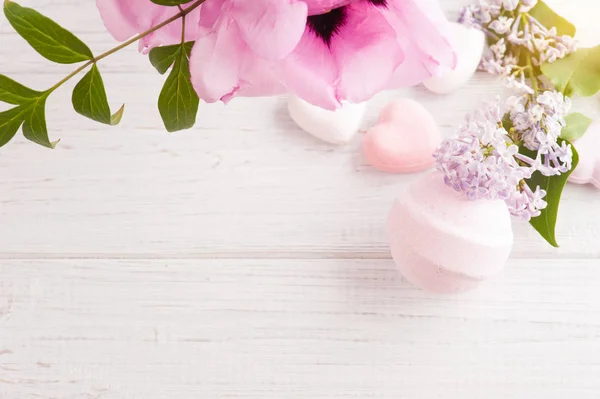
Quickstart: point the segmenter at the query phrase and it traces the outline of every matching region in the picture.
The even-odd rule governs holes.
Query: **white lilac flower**
[[[535,50],[542,53],[548,50],[552,42],[548,39],[543,37],[537,38],[534,37],[532,40]]]
[[[530,61],[535,67],[547,62],[553,62],[566,56],[576,50],[576,42],[571,36],[558,36],[556,28],[547,28],[527,12],[537,4],[537,0],[480,0],[475,4],[464,7],[459,18],[460,23],[482,30],[492,42],[481,63],[480,69],[490,73],[508,77],[523,60],[518,56],[524,52],[530,53]],[[516,76],[516,80],[510,79],[506,82],[521,89],[522,89],[520,76]]]
[[[571,99],[565,96],[561,93],[556,91],[546,91],[541,94],[536,99],[537,103],[543,106],[549,113],[559,115],[560,119],[564,121],[564,116],[566,116],[570,110],[572,105]]]
[[[480,27],[480,23],[479,22],[476,18],[473,13],[473,9],[470,7],[465,7],[461,10],[458,21],[459,23],[469,27]]]
[[[503,6],[505,10],[512,11],[514,11],[518,6],[520,2],[519,0],[503,0],[502,5]]]
[[[516,158],[547,176],[553,176],[568,172],[572,166],[572,149],[570,145],[563,141],[559,144],[559,138],[562,130],[566,125],[565,117],[571,109],[571,100],[561,93],[554,91],[547,91],[528,101],[527,106],[523,106],[522,100],[510,99],[511,103],[518,104],[510,113],[511,121],[515,130],[514,137],[522,141],[524,146],[531,151],[536,151],[536,159],[522,154],[516,154]]]
[[[519,12],[521,13],[525,13],[529,12],[532,8],[536,6],[538,2],[538,0],[521,0],[521,4],[519,8]]]
[[[506,54],[504,58],[504,62],[506,65],[513,66],[518,65],[519,61],[518,57],[515,55],[511,53],[507,54]]]
[[[495,20],[490,23],[489,28],[496,32],[497,33],[502,35],[508,32],[511,28],[514,22],[514,18],[509,18],[505,16],[500,16],[499,18]]]
[[[489,46],[492,53],[495,57],[497,59],[501,59],[505,56],[507,49],[506,43],[504,39],[505,38],[503,38],[493,45]]]
[[[514,89],[520,92],[524,92],[533,95],[534,91],[526,81],[523,73],[521,73],[518,78],[511,74],[505,77],[505,83],[507,88]]]
[[[538,103],[529,108],[528,112],[530,116],[532,121],[535,123],[540,123],[544,115],[544,108]]]
[[[504,113],[514,113],[512,114],[520,113],[525,111],[525,107],[527,103],[528,97],[521,95],[510,96],[505,102],[504,109]]]
[[[510,68],[503,65],[503,62],[498,60],[493,57],[485,57],[482,61],[479,67],[482,70],[494,75],[507,76],[510,74]]]

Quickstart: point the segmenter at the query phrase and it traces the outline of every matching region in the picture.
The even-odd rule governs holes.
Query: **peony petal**
[[[243,38],[253,52],[263,58],[276,60],[285,57],[296,47],[302,36],[306,26],[307,6],[305,2],[294,0],[231,0],[233,4],[232,11],[232,16],[238,25]]]
[[[436,0],[388,0],[387,10],[384,14],[392,26],[394,26],[400,38],[407,37],[423,54],[424,66],[434,74],[440,67],[453,69],[456,65],[457,57],[450,40],[449,23]]]
[[[136,34],[141,33],[177,14],[179,10],[175,7],[168,7],[156,5],[149,0],[96,0],[97,6],[107,30],[119,41],[125,41]],[[178,20],[147,36],[140,41],[140,50],[147,50],[153,47],[178,43],[181,41],[182,23]],[[186,16],[186,40],[194,40],[198,33],[198,23],[200,16],[200,7]]]
[[[106,28],[116,40],[124,41],[141,31],[141,29],[137,16],[134,11],[137,7],[149,7],[154,10],[160,7],[153,4],[146,0],[133,0],[129,1],[117,0],[97,0],[96,3]]]
[[[202,12],[200,16],[199,23],[200,29],[209,30],[215,29],[218,23],[221,18],[227,18],[231,11],[233,5],[230,0],[221,0],[219,1],[207,1],[201,6]]]
[[[261,97],[285,94],[288,92],[287,88],[274,76],[272,63],[262,59],[251,59],[247,57],[244,62],[240,78],[239,90],[237,95],[247,97]]]
[[[435,75],[433,71],[439,64],[434,60],[425,54],[413,43],[407,37],[399,37],[398,40],[404,52],[405,57],[405,61],[396,68],[388,85],[389,89],[401,88],[414,86]]]
[[[323,14],[329,11],[340,7],[345,6],[353,2],[360,1],[358,0],[303,0],[308,6],[308,15],[316,15]]]
[[[176,44],[181,42],[182,23],[180,19],[169,24],[163,28],[147,36],[140,41],[140,48],[145,51],[155,47]],[[198,22],[200,18],[200,7],[199,7],[186,16],[186,28],[185,41],[193,41],[197,38],[199,30]],[[161,11],[154,14],[153,20],[150,24],[148,29],[153,26],[157,25],[177,14],[178,10],[171,7],[162,7]]]
[[[212,102],[219,100],[227,102],[237,95],[253,97],[277,95],[287,93],[286,89],[272,74],[272,63],[253,54],[245,42],[239,38],[239,26],[233,21],[231,11],[234,4],[230,1],[210,1],[203,4],[199,23],[201,31],[205,33],[199,38],[193,51],[191,64],[192,80],[200,97],[205,101]],[[223,53],[216,54],[213,49],[215,36],[206,32],[225,30],[221,33],[222,47],[218,50]],[[217,76],[212,76],[198,68],[206,68],[203,63],[196,58],[205,57],[205,62],[210,63],[212,71],[216,71]],[[230,50],[233,54],[227,55],[227,39],[232,43]],[[219,75],[221,71],[230,77],[224,78]],[[202,51],[206,55],[199,55]],[[219,78],[214,81],[215,77]],[[232,57],[234,61],[230,61]]]
[[[219,29],[206,32],[197,39],[192,51],[190,61],[191,81],[200,98],[208,102],[215,102],[225,98],[230,98],[239,90],[241,73],[244,60],[249,50],[241,38],[237,25],[231,21],[221,23]]]
[[[332,110],[338,108],[342,105],[336,95],[335,84],[338,78],[339,72],[328,46],[310,30],[307,28],[300,42],[294,51],[277,65],[274,72],[279,81],[292,92],[306,101],[323,108]]]
[[[338,96],[354,103],[359,103],[365,101],[386,88],[395,70],[404,61],[404,54],[397,40],[396,33],[382,14],[381,8],[375,7],[367,2],[361,2],[348,6],[348,19],[344,27],[332,40],[331,48],[339,69]]]
[[[308,102],[326,109],[335,109],[341,106],[341,101],[364,102],[381,90],[414,85],[436,74],[444,66],[453,67],[456,57],[446,37],[445,29],[448,23],[435,0],[388,0],[385,5],[372,1],[360,0],[215,0],[203,4],[199,19],[200,33],[192,54],[191,67],[193,84],[201,98],[210,102],[220,100],[227,101],[237,95],[260,96],[291,92]],[[345,19],[328,38],[314,32],[306,23],[307,13],[326,4],[344,4]]]

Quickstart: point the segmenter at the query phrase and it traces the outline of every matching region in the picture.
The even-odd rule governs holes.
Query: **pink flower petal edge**
[[[456,65],[456,56],[448,38],[448,22],[436,0],[207,0],[204,4],[186,17],[186,40],[196,41],[190,60],[192,82],[201,99],[208,102],[228,101],[237,96],[267,96],[292,92],[312,104],[328,109],[338,108],[342,101],[364,102],[380,91],[415,85]],[[156,5],[149,0],[97,0],[97,5],[108,31],[118,40],[122,41],[147,30],[176,14],[177,8]],[[140,50],[146,51],[154,47],[178,43],[181,39],[181,21],[176,21],[144,38],[140,43]]]
[[[357,102],[366,101],[380,91],[415,85],[456,65],[456,56],[447,35],[448,22],[435,0],[328,0],[332,4],[344,5],[321,15],[310,14],[324,6],[327,0],[303,0],[309,9],[298,6],[299,1],[259,0],[260,7],[265,7],[286,23],[280,25],[271,23],[257,28],[262,22],[253,11],[248,11],[248,3],[241,0],[224,0],[218,13],[202,14],[200,23],[203,27],[192,55],[191,68],[194,86],[202,99],[211,102],[221,100],[227,101],[238,95],[269,95],[291,92],[311,103],[327,109],[337,109],[342,101]],[[299,17],[304,21],[304,28],[299,40],[288,55],[289,45],[296,42]],[[223,85],[223,77],[214,75],[222,69],[229,82]],[[216,8],[209,1],[202,7]]]

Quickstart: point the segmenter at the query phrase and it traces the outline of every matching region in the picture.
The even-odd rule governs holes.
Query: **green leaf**
[[[54,62],[64,64],[70,64],[89,60],[93,59],[93,55],[90,49],[79,39],[74,35],[50,19],[30,8],[22,7],[16,3],[9,0],[5,0],[4,7],[4,11],[8,20],[13,27],[36,51],[44,57]]]
[[[576,27],[571,23],[551,9],[547,4],[540,0],[533,9],[529,10],[529,14],[538,20],[544,26],[549,29],[556,27],[558,35],[562,35],[575,36],[576,32]]]
[[[28,110],[23,127],[23,134],[28,140],[51,149],[55,148],[58,142],[52,142],[49,140],[45,115],[45,107],[48,94],[46,94],[31,103],[27,109]]]
[[[0,75],[0,101],[11,104],[19,105],[41,96],[43,93],[28,88],[13,80],[3,75]]]
[[[125,108],[125,104],[123,104],[119,109],[118,111],[114,113],[111,117],[111,125],[114,126],[118,125],[121,121],[124,113]]]
[[[51,142],[48,137],[48,133],[46,124],[45,111],[46,100],[51,93],[51,91],[40,93],[40,96],[29,100],[18,106],[7,111],[0,113],[0,147],[4,146],[14,137],[21,126],[23,127],[23,134],[28,140],[49,148],[54,148],[58,142]]]
[[[25,114],[25,109],[23,106],[19,106],[0,113],[0,147],[6,145],[16,134],[21,126],[24,122]]]
[[[102,77],[95,63],[90,70],[75,87],[72,94],[72,103],[76,112],[95,121],[109,125],[114,125],[119,123],[123,113],[124,107],[123,105],[115,115],[111,116],[111,113]]]
[[[189,52],[186,46],[182,44],[176,52],[174,66],[166,81],[160,94],[158,104],[160,113],[166,128],[170,132],[191,128],[195,124],[199,103],[199,98],[192,85],[189,67]]]
[[[600,45],[593,48],[582,48],[564,58],[551,63],[546,63],[541,66],[541,70],[544,75],[549,78],[558,90],[564,93],[574,92],[584,97],[592,96],[600,91]]]
[[[541,213],[538,217],[531,219],[530,223],[541,236],[550,244],[555,247],[559,246],[557,242],[555,230],[561,195],[568,178],[572,172],[577,166],[579,161],[579,157],[574,147],[572,145],[573,153],[572,167],[570,171],[557,176],[548,177],[543,175],[539,172],[535,172],[531,179],[527,180],[527,183],[532,190],[535,190],[538,186],[547,192],[545,199],[548,205]],[[559,145],[564,140],[559,140]]]
[[[190,3],[194,0],[151,0],[151,2],[159,5],[166,6],[175,6],[184,4],[189,3]]]
[[[151,63],[160,74],[164,74],[173,65],[178,54],[178,50],[180,50],[182,44],[173,45],[160,47],[156,47],[151,50],[149,54],[149,58]],[[183,45],[185,45],[187,54],[189,54],[195,42],[187,42]]]
[[[563,139],[570,141],[579,139],[583,136],[593,121],[592,119],[587,117],[580,113],[576,112],[570,114],[565,117],[567,124],[562,130],[560,137]]]

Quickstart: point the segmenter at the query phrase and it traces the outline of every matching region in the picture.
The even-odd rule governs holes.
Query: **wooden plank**
[[[124,102],[128,105],[122,126],[112,129],[86,121],[70,110],[69,84],[50,99],[48,118],[52,138],[63,138],[55,152],[39,148],[20,138],[0,150],[0,174],[3,184],[0,196],[0,257],[59,256],[176,257],[386,257],[385,219],[396,193],[415,176],[382,175],[366,165],[361,155],[360,137],[344,148],[331,147],[303,134],[288,118],[284,99],[238,99],[228,106],[202,104],[197,128],[170,136],[163,131],[154,100],[164,79],[156,74],[145,59],[130,49],[101,65],[114,109]],[[563,248],[557,252],[549,247],[525,224],[517,224],[514,257],[600,257],[600,248],[595,244],[600,220],[600,195],[586,188],[572,188],[567,192],[558,231]],[[498,92],[499,83],[484,74],[453,95],[436,97],[420,88],[381,94],[371,102],[364,128],[372,126],[381,107],[392,97],[407,96],[419,100],[432,112],[446,135],[451,133],[467,113]],[[3,34],[0,39],[0,71],[41,89],[61,78],[72,67],[49,65],[31,50],[24,50],[22,40],[16,34]],[[92,2],[66,1],[30,3],[57,19],[76,14],[79,17],[64,23],[93,44],[94,50],[111,47],[113,40],[104,30]],[[447,12],[455,14],[460,2],[442,2]],[[9,32],[8,26],[0,26],[1,32]]]
[[[106,130],[70,116],[62,120],[56,113],[50,126],[63,126],[53,131],[64,140],[59,149],[51,152],[21,140],[0,150],[0,172],[3,182],[0,198],[0,256],[18,256],[30,254],[111,254],[148,256],[181,254],[210,257],[218,253],[246,257],[281,253],[290,256],[332,255],[337,256],[387,256],[385,229],[386,218],[394,198],[415,176],[388,175],[374,171],[362,158],[359,138],[347,147],[333,148],[304,135],[288,118],[281,99],[237,101],[226,110],[218,107],[193,131],[170,136],[158,130],[158,121],[137,124],[128,118],[124,127]],[[600,194],[588,187],[568,186],[561,209],[558,235],[562,248],[557,251],[547,246],[527,224],[515,221],[516,240],[514,257],[598,257],[600,249],[595,243],[600,223]],[[129,118],[138,118],[151,106],[146,107],[129,106]],[[460,112],[435,113],[439,119],[462,118]],[[376,115],[375,104],[368,120]],[[449,132],[450,122],[444,122],[445,130]],[[88,128],[70,130],[73,125]]]
[[[600,388],[597,376],[600,371],[600,306],[597,287],[600,276],[599,261],[511,261],[503,275],[474,293],[451,298],[430,296],[402,282],[390,261],[329,260],[285,261],[263,260],[166,260],[52,260],[3,261],[0,267],[0,396],[8,398],[198,398],[436,398],[440,397],[531,398],[595,397]]]

